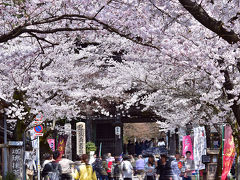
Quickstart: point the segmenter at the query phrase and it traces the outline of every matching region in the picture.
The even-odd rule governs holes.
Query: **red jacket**
[[[107,172],[110,173],[111,173],[112,163],[110,160],[108,163],[108,168]]]

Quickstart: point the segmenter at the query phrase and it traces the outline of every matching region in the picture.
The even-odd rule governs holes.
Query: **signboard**
[[[49,146],[53,152],[54,150],[55,152],[55,139],[48,139],[47,141],[48,141]]]
[[[43,130],[43,126],[42,125],[38,125],[34,127],[34,128],[35,133],[36,131],[35,136],[43,136],[43,132],[42,134]]]
[[[42,121],[33,121],[33,122],[36,126],[42,124],[44,122]]]
[[[68,137],[65,149],[65,154],[68,159],[72,159],[72,135],[71,131],[72,132],[71,128],[71,124],[70,123],[66,123],[64,126],[65,132],[66,135],[67,133]]]
[[[36,121],[42,121],[43,117],[43,115],[42,114],[38,114],[35,118]]]
[[[22,147],[13,147],[11,148],[10,149],[10,168],[11,172],[13,172],[17,178],[17,179],[21,179],[23,172],[23,152]]]
[[[83,122],[79,122],[77,123],[76,124],[77,141],[77,154],[79,155],[86,154],[86,138],[85,123]]]
[[[34,127],[34,131],[37,133],[42,133],[43,131],[43,126],[41,125],[36,126]]]
[[[115,135],[118,135],[118,137],[121,133],[121,127],[117,126],[115,128]]]
[[[230,171],[234,160],[235,154],[235,148],[234,139],[233,139],[231,126],[225,126],[225,131],[224,135],[225,139],[224,144],[224,148],[223,163],[223,167],[221,179],[223,180],[227,179],[227,176]]]
[[[202,155],[202,163],[210,163],[211,161],[210,156],[206,155]]]
[[[60,155],[66,154],[65,153],[65,148],[68,136],[69,135],[60,135],[58,140],[58,144],[57,149],[59,151]]]
[[[183,151],[182,152],[183,156],[185,156],[187,151],[190,151],[191,153],[190,159],[191,158],[193,161],[193,155],[192,142],[191,138],[188,134],[188,136],[184,136],[183,139],[183,143],[182,141],[183,145]]]
[[[10,146],[23,146],[23,141],[9,141],[8,144]]]
[[[206,143],[206,136],[205,127],[195,127],[194,130],[194,147],[193,145],[194,151],[193,149],[194,158],[195,170],[200,170],[205,169],[205,164],[202,163],[202,161],[201,157],[204,155],[206,155],[207,144]]]

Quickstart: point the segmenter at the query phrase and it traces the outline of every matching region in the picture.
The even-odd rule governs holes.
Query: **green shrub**
[[[87,142],[86,145],[86,151],[88,155],[90,152],[91,151],[96,151],[97,148],[93,142]]]

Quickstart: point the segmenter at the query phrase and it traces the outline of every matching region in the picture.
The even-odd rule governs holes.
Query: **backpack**
[[[113,175],[115,176],[116,175],[120,175],[120,171],[121,173],[120,168],[118,164],[115,164],[113,170]]]
[[[127,171],[127,168],[124,162],[123,163],[123,171]]]
[[[96,161],[92,164],[93,172],[94,170],[97,174],[98,173],[102,175],[102,171],[104,171],[104,169],[102,165],[102,162],[100,161]]]
[[[58,169],[59,165],[60,164],[56,164],[56,167],[54,168],[52,163],[50,163],[52,168],[52,171],[50,172],[48,172],[46,179],[47,180],[60,180],[60,174]]]

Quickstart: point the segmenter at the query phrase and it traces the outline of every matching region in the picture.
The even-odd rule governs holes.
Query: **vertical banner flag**
[[[58,145],[57,150],[59,151],[60,155],[63,155],[65,152],[65,148],[68,136],[66,135],[61,136],[63,135],[59,136]]]
[[[70,123],[66,123],[64,126],[64,130],[66,135],[67,133],[68,137],[66,144],[65,150],[65,154],[67,158],[72,160],[72,135],[71,131],[72,132],[71,128],[71,124]]]
[[[191,138],[188,134],[188,136],[184,136],[183,139],[183,151],[182,152],[185,157],[187,151],[190,151],[191,153],[191,157],[190,157],[193,161],[193,154],[192,143]]]
[[[230,126],[225,126],[225,138],[224,147],[223,164],[223,168],[222,173],[221,180],[226,180],[228,174],[231,169],[235,155],[235,147],[232,134],[232,130]]]
[[[205,128],[203,127],[198,127],[194,128],[194,156],[195,168],[196,170],[200,170],[205,169],[205,164],[202,163],[202,155],[206,155],[206,139]]]
[[[55,151],[55,139],[48,139],[47,141],[52,151]]]

